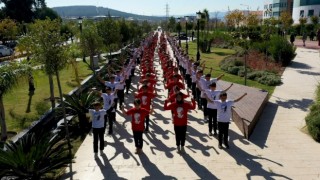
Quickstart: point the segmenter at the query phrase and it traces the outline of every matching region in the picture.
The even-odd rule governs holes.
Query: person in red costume
[[[164,110],[172,110],[173,114],[173,120],[175,135],[177,148],[177,152],[180,153],[184,154],[185,153],[185,149],[184,148],[186,136],[187,126],[188,121],[187,118],[187,114],[189,110],[194,110],[196,106],[196,103],[194,99],[192,99],[192,103],[186,102],[184,101],[182,93],[180,93],[176,95],[176,102],[172,103],[168,105],[168,100],[165,100],[164,106]]]
[[[127,111],[126,112],[123,106],[122,109],[121,108],[123,114],[130,115],[132,116],[132,122],[131,120],[134,140],[136,149],[135,153],[137,154],[141,154],[143,153],[142,149],[143,145],[143,132],[145,127],[144,126],[144,121],[145,117],[149,115],[153,110],[151,109],[150,111],[141,107],[141,100],[139,99],[135,99],[134,101],[134,105],[135,107],[130,109]]]
[[[148,86],[144,85],[143,87],[142,85],[142,92],[140,92],[136,95],[134,96],[137,98],[141,100],[141,108],[143,108],[149,110],[150,110],[151,103],[152,99],[156,97],[156,94],[153,93],[148,91]],[[144,131],[147,132],[149,131],[149,123],[150,119],[148,114],[145,118],[146,127]]]

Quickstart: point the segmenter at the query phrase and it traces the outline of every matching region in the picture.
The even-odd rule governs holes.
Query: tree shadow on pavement
[[[275,164],[281,167],[283,166],[282,164],[261,156],[255,156],[248,153],[244,151],[240,148],[236,146],[231,146],[231,148],[225,150],[229,155],[235,159],[237,164],[240,166],[244,166],[250,171],[247,175],[247,179],[251,179],[252,176],[257,177],[259,176],[264,178],[262,179],[277,179],[281,178],[286,179],[292,179],[288,177],[287,176],[275,173],[272,169],[269,169],[269,171],[265,170],[262,165],[262,164],[257,161],[267,161]]]
[[[270,102],[268,102],[260,117],[260,119],[256,125],[250,137],[250,142],[251,142],[263,149],[268,146],[265,145],[267,139],[273,122],[278,109],[278,105],[274,103]]]
[[[297,72],[301,73],[299,74],[304,74],[314,76],[320,76],[320,73],[319,72],[315,72],[304,70],[297,70]]]
[[[155,164],[151,162],[149,158],[144,154],[140,155],[139,157],[142,165],[149,175],[149,176],[141,178],[144,180],[152,180],[156,179],[163,180],[175,180],[178,178],[174,178],[176,177],[166,175],[161,171],[159,169]]]
[[[219,179],[214,175],[204,166],[199,163],[188,154],[183,154],[182,156],[183,158],[186,162],[190,168],[191,169],[199,176],[199,179],[207,179],[214,180]]]
[[[287,100],[279,98],[278,97],[278,101],[277,99],[276,102],[278,105],[279,106],[283,107],[287,109],[292,109],[294,108],[305,111],[308,111],[309,106],[310,106],[313,101],[312,99],[306,99],[304,98],[300,100],[293,99]]]
[[[295,61],[292,61],[289,67],[291,68],[298,69],[311,69],[312,67],[307,64]]]
[[[102,155],[98,158],[95,159],[95,160],[101,171],[104,177],[104,179],[110,179],[125,180],[125,178],[122,178],[117,175],[116,171],[115,171],[110,163],[110,161],[108,160],[106,155],[104,154]],[[103,162],[100,160],[100,157],[102,158]]]

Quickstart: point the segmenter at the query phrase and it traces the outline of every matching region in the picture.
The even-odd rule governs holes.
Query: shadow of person
[[[190,143],[192,145],[187,145],[186,147],[195,153],[196,151],[194,150],[200,150],[204,156],[208,156],[208,157],[210,156],[209,149],[213,148],[217,153],[217,150],[212,146],[210,146],[206,145],[206,146],[190,136],[187,136],[186,139],[186,141]]]
[[[165,155],[169,158],[173,158],[172,150],[173,151],[176,149],[172,147],[171,148],[166,145],[158,138],[156,136],[154,133],[147,133],[145,136],[147,137],[149,141],[153,146],[150,146],[150,147],[152,154],[156,155],[155,149],[156,150],[161,151],[165,153]]]
[[[149,175],[149,176],[144,177],[141,179],[146,180],[178,180],[175,177],[166,175],[161,171],[159,169],[156,165],[149,160],[148,156],[147,156],[144,154],[140,155],[139,157],[142,165]]]
[[[120,141],[120,138],[116,138],[118,137],[116,135],[112,135],[114,140],[114,143],[110,143],[106,142],[108,143],[105,142],[105,146],[107,146],[109,145],[115,148],[116,151],[115,152],[114,156],[109,159],[109,161],[111,161],[117,157],[118,155],[122,154],[123,158],[125,159],[129,159],[131,156],[135,161],[138,166],[140,165],[140,164],[136,157],[134,156],[130,150],[125,147],[125,143]]]
[[[204,137],[207,137],[207,134],[203,133],[201,133],[197,130],[191,126],[189,125],[187,128],[187,133],[191,136],[197,137],[203,142],[208,142],[208,140]]]
[[[281,167],[283,166],[283,165],[270,159],[259,156],[255,156],[248,153],[244,151],[240,148],[236,146],[234,146],[234,142],[230,141],[233,145],[227,150],[226,151],[229,155],[235,159],[237,164],[245,166],[245,167],[251,172],[247,173],[247,179],[252,179],[250,178],[254,176],[257,177],[259,176],[264,178],[265,179],[278,179],[276,178],[272,178],[275,177],[287,179],[292,179],[288,177],[287,176],[272,172],[272,170],[269,172],[262,167],[262,165],[257,161],[261,161],[260,162],[264,160],[275,164]]]
[[[183,157],[183,158],[186,162],[190,168],[191,169],[199,176],[199,179],[207,179],[214,180],[218,179],[217,177],[210,172],[207,168],[200,164],[195,160],[188,154],[185,154],[181,156]]]
[[[200,110],[195,110],[197,111],[192,111],[188,116],[188,121],[192,121],[196,122],[201,125],[204,125],[205,124],[203,120],[204,119],[200,119],[198,118],[193,116],[193,113],[199,113]]]
[[[100,169],[102,174],[103,174],[105,180],[106,179],[110,179],[125,180],[125,178],[119,177],[107,158],[108,157],[104,154],[94,160],[96,161],[96,162]],[[100,159],[100,158],[101,157],[103,161],[103,163]]]

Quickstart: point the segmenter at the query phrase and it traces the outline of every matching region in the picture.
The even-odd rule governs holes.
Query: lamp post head
[[[189,16],[184,16],[185,20],[188,21]]]
[[[201,11],[200,11],[196,13],[197,15],[197,20],[200,20],[201,19],[201,15],[202,15]]]
[[[79,17],[78,20],[78,24],[80,24],[81,26],[83,18],[81,17]]]

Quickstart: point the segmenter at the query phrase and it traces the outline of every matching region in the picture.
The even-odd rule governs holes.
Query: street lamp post
[[[79,29],[81,34],[82,34],[82,26],[83,20],[82,22],[83,18],[81,17],[78,18]],[[84,52],[83,54],[83,62],[86,63],[87,63],[85,57]]]
[[[181,26],[180,22],[181,18],[179,18],[181,17],[177,18],[178,22],[178,35],[179,47],[181,47],[181,41],[180,36],[181,30]]]
[[[199,42],[199,36],[200,38],[199,33],[200,29],[200,25],[201,13],[202,15],[201,11],[200,11],[196,13],[197,15],[197,53],[196,60],[199,61],[200,59]]]
[[[187,37],[186,42],[186,54],[188,54],[188,20],[189,16],[185,16],[186,25],[185,23],[186,27],[186,39]]]

